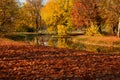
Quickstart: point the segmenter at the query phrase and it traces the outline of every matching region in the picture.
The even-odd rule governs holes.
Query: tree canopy
[[[90,27],[94,25],[94,26],[98,27],[98,32],[100,32],[102,34],[106,33],[110,35],[116,35],[120,36],[120,26],[119,28],[120,20],[120,3],[119,5],[120,0],[47,0],[47,2],[43,4],[43,1],[45,0],[27,0],[23,3],[20,3],[19,0],[1,0],[0,3],[0,30],[1,32],[6,31],[40,31],[41,27],[46,27],[43,29],[47,29],[50,32],[54,31],[57,32],[65,33],[73,30],[85,28],[85,32]]]

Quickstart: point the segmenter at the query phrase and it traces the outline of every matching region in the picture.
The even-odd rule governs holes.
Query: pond
[[[120,51],[120,47],[109,47],[94,45],[89,45],[79,42],[75,42],[75,43],[71,40],[75,37],[74,36],[64,37],[59,37],[52,35],[38,35],[32,34],[29,34],[25,35],[12,35],[6,36],[7,38],[17,41],[21,41],[31,44],[38,45],[49,46],[63,48],[72,49],[81,50],[93,52],[97,52],[112,53],[119,53]]]

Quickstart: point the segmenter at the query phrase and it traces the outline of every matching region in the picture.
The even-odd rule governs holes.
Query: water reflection
[[[24,41],[30,44],[37,45],[49,46],[48,45],[48,41],[49,37],[48,36],[38,35],[29,36],[31,35],[25,37],[28,38]]]
[[[28,36],[27,39],[24,41],[31,44],[38,45],[50,46],[62,48],[68,48],[68,42],[71,42],[67,40],[69,39],[70,41],[70,38],[67,38],[63,37],[65,38],[61,37],[55,37],[48,35],[40,35],[38,36],[34,36],[32,40],[28,39],[30,38]]]
[[[88,45],[80,42],[78,43],[74,43],[72,42],[72,38],[75,38],[73,37],[54,37],[50,35],[26,35],[23,40],[21,37],[21,40],[30,44],[38,45],[49,46],[57,47],[62,48],[74,49],[81,50],[89,51],[94,52],[107,52],[105,53],[112,52],[120,52],[120,47],[108,47],[102,46],[92,45]],[[16,40],[18,39],[14,39],[12,40]]]
[[[37,45],[45,45],[43,38],[43,36],[39,36],[41,37],[37,36],[35,37],[34,38],[33,43],[35,43]]]
[[[48,46],[53,46],[54,48],[56,44],[55,43],[53,39],[54,38],[50,38],[48,41]]]
[[[68,38],[58,38],[57,43],[57,47],[62,48],[68,48],[67,39]]]

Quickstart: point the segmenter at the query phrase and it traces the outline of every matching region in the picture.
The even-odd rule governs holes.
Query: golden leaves
[[[71,16],[69,15],[71,15],[70,11],[72,6],[72,0],[67,1],[69,2],[63,0],[59,0],[55,1],[53,0],[51,0],[47,3],[46,4],[42,9],[41,12],[42,18],[45,22],[47,25],[47,27],[54,26],[52,27],[57,28],[57,25],[63,25],[67,27],[70,27],[72,23],[71,22]]]

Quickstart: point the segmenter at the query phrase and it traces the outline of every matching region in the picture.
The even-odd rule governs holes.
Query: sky
[[[25,2],[25,0],[20,0],[20,2]]]
[[[48,0],[43,0],[43,4],[46,4],[44,3]],[[25,2],[25,0],[20,0],[20,2]]]

